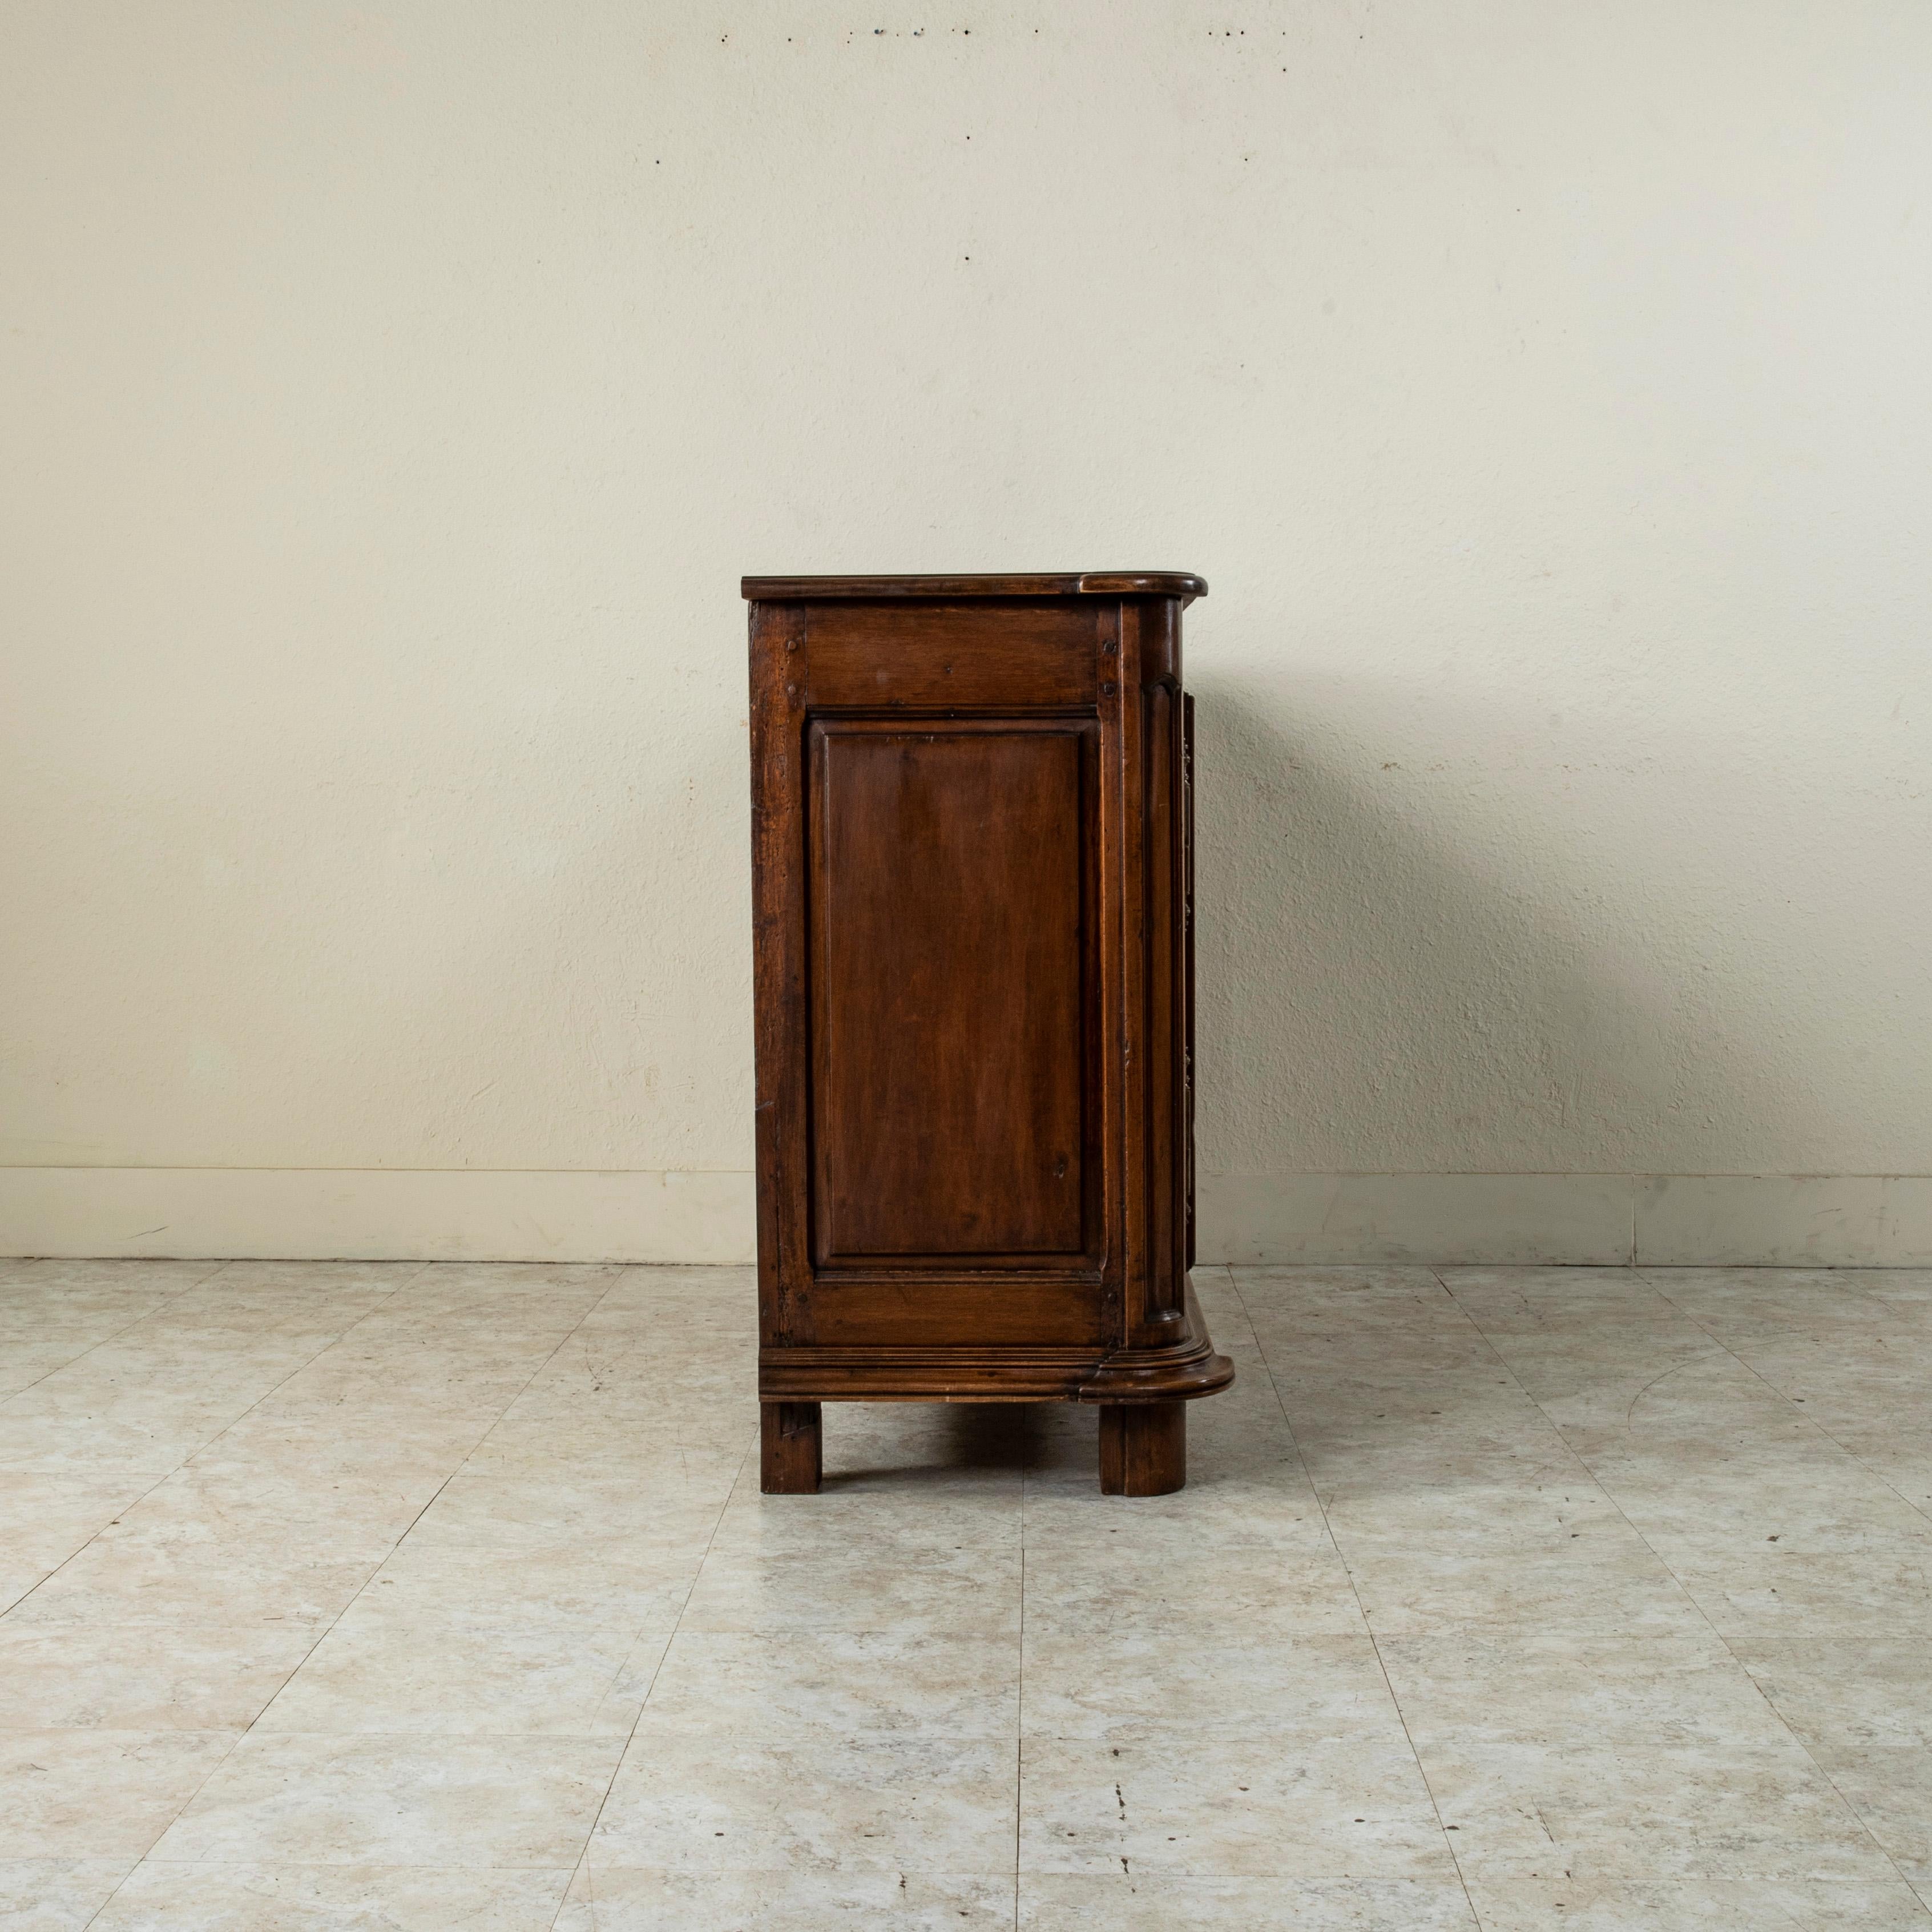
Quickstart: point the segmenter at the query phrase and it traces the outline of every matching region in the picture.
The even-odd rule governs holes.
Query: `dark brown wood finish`
[[[1233,1369],[1213,1348],[1186,1279],[1192,1256],[1192,716],[1180,682],[1180,610],[1207,586],[1178,572],[973,578],[750,579],[758,1183],[764,1487],[815,1490],[822,1400],[1077,1400],[1102,1405],[1103,1488],[1124,1494],[1163,1494],[1184,1480],[1185,1400],[1227,1386]]]
[[[822,1411],[818,1402],[772,1401],[761,1403],[761,1486],[766,1493],[818,1493],[822,1481]]]
[[[1120,596],[1144,595],[1174,598],[1184,604],[1208,593],[1205,580],[1190,574],[1172,572],[1091,572],[1085,573],[985,574],[945,576],[860,576],[746,577],[740,582],[742,595],[748,601],[776,602],[880,599],[920,600],[1013,597]]]
[[[1077,1256],[1098,1266],[1099,1216],[1088,1212],[1084,1185],[1089,1047],[1082,1024],[1092,974],[1086,968],[1082,830],[1093,727],[1034,721],[818,722],[809,727],[814,1266],[956,1267],[964,1256],[988,1266]]]
[[[1146,1496],[1171,1493],[1184,1486],[1186,1475],[1186,1411],[1181,1402],[1172,1400],[1137,1405],[1104,1405],[1100,1410],[1100,1484],[1103,1494]]]

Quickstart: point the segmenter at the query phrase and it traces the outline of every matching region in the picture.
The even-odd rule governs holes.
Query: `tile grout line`
[[[1802,1749],[1832,1787],[1893,1866],[1900,1879],[1929,1917],[1932,1917],[1932,1900],[1925,1900],[1898,1865],[1898,1862],[1856,1806],[1851,1804],[1829,1772],[1812,1752],[1808,1742],[1796,1730],[1762,1688],[1748,1665],[1740,1658],[1738,1664]],[[1723,1338],[1673,1300],[1649,1275],[1640,1269],[1634,1270],[1667,1306],[1696,1328],[1792,1412],[1798,1405],[1760,1373],[1748,1360],[1730,1347]],[[1828,1442],[1916,1513],[1924,1516],[1927,1512],[1894,1485],[1882,1472],[1872,1468],[1864,1459],[1841,1442],[1809,1414],[1802,1420],[1819,1436]],[[1712,1622],[1690,1589],[1679,1580],[1680,1585],[1708,1624]],[[1720,1640],[1734,1658],[1737,1654],[1719,1631]]]
[[[508,1399],[498,1414],[472,1444],[422,1507],[411,1518],[409,1524],[394,1540],[388,1550],[344,1604],[322,1634],[325,1636],[333,1629],[375,1580],[404,1543],[458,1474],[460,1474],[488,1441],[511,1408],[520,1400],[596,1309],[616,1284],[614,1280],[557,1342],[536,1366],[518,1390]],[[472,1264],[456,1263],[451,1265],[547,1265],[543,1264]],[[425,1267],[443,1264],[429,1262]],[[602,1264],[619,1268],[622,1264]],[[312,1654],[315,1646],[311,1646],[309,1654]],[[411,1283],[418,1277],[411,1276]],[[322,1640],[318,1636],[317,1645]],[[566,1266],[578,1264],[563,1264]]]
[[[400,1533],[390,1546],[389,1550],[371,1569],[368,1575],[343,1605],[340,1610],[320,1628],[314,1641],[282,1680],[274,1692],[266,1700],[253,1719],[236,1736],[228,1750],[197,1785],[194,1791],[172,1816],[135,1864],[116,1885],[114,1889],[85,1924],[90,1925],[112,1900],[129,1878],[146,1863],[152,1854],[154,1847],[192,1804],[207,1786],[227,1763],[239,1746],[253,1731],[260,1718],[268,1710],[292,1678],[313,1656],[315,1651],[329,1634],[335,1628],[347,1611],[361,1596],[394,1555],[395,1551],[447,1486],[449,1481],[465,1467],[477,1450],[501,1421],[502,1414],[519,1399],[548,1365],[556,1355],[581,1326],[583,1322],[608,1294],[610,1288],[616,1286],[614,1280],[606,1288],[604,1292],[579,1318],[533,1370],[525,1383],[505,1406],[504,1409],[483,1432],[456,1466],[437,1486],[436,1490],[412,1518],[410,1523]],[[344,1342],[362,1323],[387,1309],[397,1296],[413,1285],[431,1268],[446,1264],[433,1262],[425,1262],[418,1265],[414,1272],[398,1286],[382,1302],[368,1310],[339,1335],[334,1337],[314,1355],[275,1385],[274,1388],[267,1391],[240,1417],[236,1418],[236,1421],[229,1424],[208,1443],[194,1452],[197,1456],[282,1388],[296,1375],[300,1374]],[[459,1266],[470,1265],[546,1265],[544,1264],[506,1264],[457,1263],[447,1264]],[[622,1264],[605,1264],[620,1271]],[[86,1925],[82,1926],[80,1932],[86,1932]],[[416,1733],[409,1733],[412,1736],[422,1735]],[[578,1265],[572,1263],[562,1265]],[[185,1462],[181,1467],[186,1467]]]
[[[1523,1394],[1541,1414],[1565,1451],[1672,1581],[1780,1724],[1833,1791],[1849,1816],[1892,1868],[1900,1883],[1913,1890],[1893,1856],[1743,1662],[1688,1585],[1662,1556],[1583,1456],[1570,1442],[1546,1408],[1523,1386],[1516,1372],[1472,1312],[1460,1303],[1438,1270],[1431,1270],[1440,1286]],[[1646,1285],[1670,1306],[1669,1299],[1646,1279]]]
[[[199,1277],[118,1330],[100,1339],[18,1390],[11,1391],[0,1405],[2,1409],[14,1398],[82,1360],[98,1348],[128,1334],[146,1321],[174,1305],[176,1301],[214,1279],[234,1263],[225,1261],[217,1263],[207,1275]],[[101,1529],[97,1528],[79,1547],[71,1552],[55,1568],[38,1579],[18,1596],[0,1608],[0,1620],[3,1620],[45,1583],[98,1538]],[[130,1502],[122,1506],[120,1514],[138,1504],[166,1483],[195,1455],[202,1452],[199,1448],[175,1468],[160,1474],[148,1488],[140,1492]],[[100,1527],[112,1526],[118,1520],[118,1514]]]
[[[538,1364],[535,1366],[523,1385],[504,1406],[503,1409],[471,1447],[412,1518],[409,1524],[400,1533],[381,1559],[372,1568],[368,1574],[338,1612],[319,1631],[314,1641],[279,1684],[275,1691],[264,1702],[253,1719],[236,1736],[229,1749],[196,1786],[195,1790],[178,1810],[133,1868],[122,1879],[87,1922],[89,1926],[127,1882],[151,1857],[154,1846],[186,1811],[230,1760],[240,1745],[253,1732],[261,1717],[266,1714],[294,1677],[314,1655],[316,1650],[339,1624],[344,1616],[366,1590],[416,1526],[454,1478],[469,1462],[500,1422],[503,1414],[528,1389],[582,1324],[596,1306],[599,1306],[616,1283],[614,1279],[598,1298]],[[346,1340],[363,1321],[387,1308],[392,1300],[408,1287],[413,1285],[428,1268],[444,1264],[428,1262],[422,1264],[376,1308],[368,1310],[339,1336],[311,1359],[311,1362],[320,1360],[322,1356]],[[456,1263],[448,1265],[547,1265],[543,1264],[472,1264]],[[404,1735],[416,1737],[424,1734],[412,1732],[388,1735]],[[604,1264],[620,1271],[622,1264]],[[82,1926],[80,1932],[86,1932],[86,1926]],[[363,1735],[386,1735],[380,1732]],[[179,1862],[163,1861],[164,1863]],[[579,1264],[563,1264],[567,1266]]]
[[[1676,1313],[1694,1324],[1776,1398],[1794,1412],[1798,1404],[1759,1372],[1747,1358],[1740,1354],[1702,1321],[1680,1306],[1641,1268],[1633,1270]],[[1886,1474],[1834,1436],[1809,1412],[1801,1420],[1919,1515],[1932,1517],[1932,1514],[1897,1487]]]
[[[404,1282],[400,1283],[376,1306],[364,1310],[348,1328],[325,1341],[315,1353],[289,1370],[288,1373],[259,1395],[240,1412],[183,1456],[174,1466],[160,1475],[152,1486],[124,1507],[121,1514],[145,1500],[187,1468],[197,1458],[208,1450],[298,1376],[303,1373],[346,1339],[347,1336],[364,1320],[386,1306],[395,1294],[413,1282],[428,1264],[423,1264]],[[5,1612],[0,1612],[0,1618],[10,1615],[98,1540],[102,1532],[97,1530],[87,1540],[7,1607]],[[203,1286],[234,1263],[224,1263],[212,1274],[193,1286]],[[118,1516],[102,1527],[113,1526],[119,1520]],[[158,1309],[149,1311],[150,1316],[163,1312]],[[171,1306],[175,1297],[163,1306]],[[184,1294],[192,1292],[192,1288],[182,1291]]]
[[[1024,1660],[1026,1504],[1031,1461],[1034,1418],[1030,1405],[1021,1412],[1024,1441],[1020,1472],[1019,1543],[1019,1629],[1016,1674],[1013,1923],[1016,1932],[1020,1923],[1023,1816],[1024,1720]]]
[[[144,1865],[154,1848],[228,1762],[241,1743],[251,1732],[255,1724],[286,1686],[289,1680],[313,1653],[315,1646],[312,1643],[262,1703],[248,1725],[236,1733],[228,1748],[177,1808],[120,1878],[110,1892],[82,1924],[80,1932],[85,1932],[107,1907],[132,1876]],[[155,1486],[158,1489],[237,1425],[292,1380],[341,1344],[354,1330],[373,1316],[387,1308],[397,1295],[419,1278],[430,1263],[420,1265],[376,1305],[364,1310],[339,1334],[332,1337],[313,1355],[296,1368],[261,1396],[238,1416],[196,1450]],[[224,1268],[236,1264],[224,1262]],[[206,1280],[214,1280],[212,1274]]]
[[[186,1284],[154,1306],[146,1310],[122,1328],[102,1336],[18,1389],[9,1392],[0,1402],[1,1408],[51,1377],[62,1372],[170,1307],[179,1300],[212,1281],[235,1262],[226,1260],[215,1263],[208,1274]],[[34,1263],[34,1266],[44,1265],[44,1260]]]
[[[1226,1269],[1231,1286],[1242,1311],[1310,1491],[1322,1519],[1324,1532],[1346,1574],[1366,1635],[1436,1820],[1445,1851],[1450,1858],[1473,1924],[1481,1932],[1482,1921],[1475,1906],[1454,1844],[1450,1840],[1427,1771],[1416,1748],[1406,1716],[1388,1673],[1372,1622],[1361,1601],[1353,1573],[1336,1537],[1326,1508],[1302,1450],[1285,1401],[1232,1265]]]
[[[566,1879],[550,1924],[553,1932],[569,1902],[570,1892],[585,1869],[591,1844],[648,1704],[656,1681],[681,1627],[697,1583],[714,1546],[716,1534],[758,1440],[748,1439],[732,1484],[725,1495],[669,1635],[640,1700],[638,1711],[616,1755],[606,1788],[592,1817],[578,1858]]]

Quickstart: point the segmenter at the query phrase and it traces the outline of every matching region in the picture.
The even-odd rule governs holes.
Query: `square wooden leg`
[[[1103,1494],[1149,1497],[1173,1492],[1184,1488],[1186,1479],[1186,1402],[1175,1400],[1143,1403],[1102,1405],[1100,1416],[1100,1480]]]
[[[822,1476],[822,1407],[818,1402],[766,1402],[761,1404],[761,1492],[766,1494],[816,1494],[820,1491]]]

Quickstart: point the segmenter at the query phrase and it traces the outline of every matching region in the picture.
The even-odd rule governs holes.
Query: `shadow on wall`
[[[1204,1175],[1604,1175],[1702,1172],[1714,1124],[1723,1145],[1789,1140],[1816,1104],[1796,1068],[1762,1052],[1784,1030],[1768,984],[1751,970],[1741,932],[1713,931],[1708,912],[1670,902],[1690,890],[1667,855],[1684,844],[1666,787],[1646,782],[1646,766],[1666,770],[1665,749],[1577,771],[1521,719],[1432,705],[1426,754],[1376,747],[1380,718],[1393,747],[1415,746],[1414,699],[1363,680],[1310,680],[1301,717],[1291,724],[1212,675],[1197,682],[1199,1156]]]

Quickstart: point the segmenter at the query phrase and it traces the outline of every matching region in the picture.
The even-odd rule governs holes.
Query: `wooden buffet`
[[[1207,586],[1182,573],[1100,573],[1013,576],[747,578],[750,629],[762,1483],[767,1492],[815,1492],[821,1480],[820,1405],[826,1401],[1075,1402],[1100,1406],[1101,1487],[1128,1496],[1167,1493],[1185,1482],[1186,1401],[1228,1387],[1233,1366],[1214,1349],[1188,1279],[1194,1250],[1192,1164],[1192,705],[1181,686],[1181,610]]]

